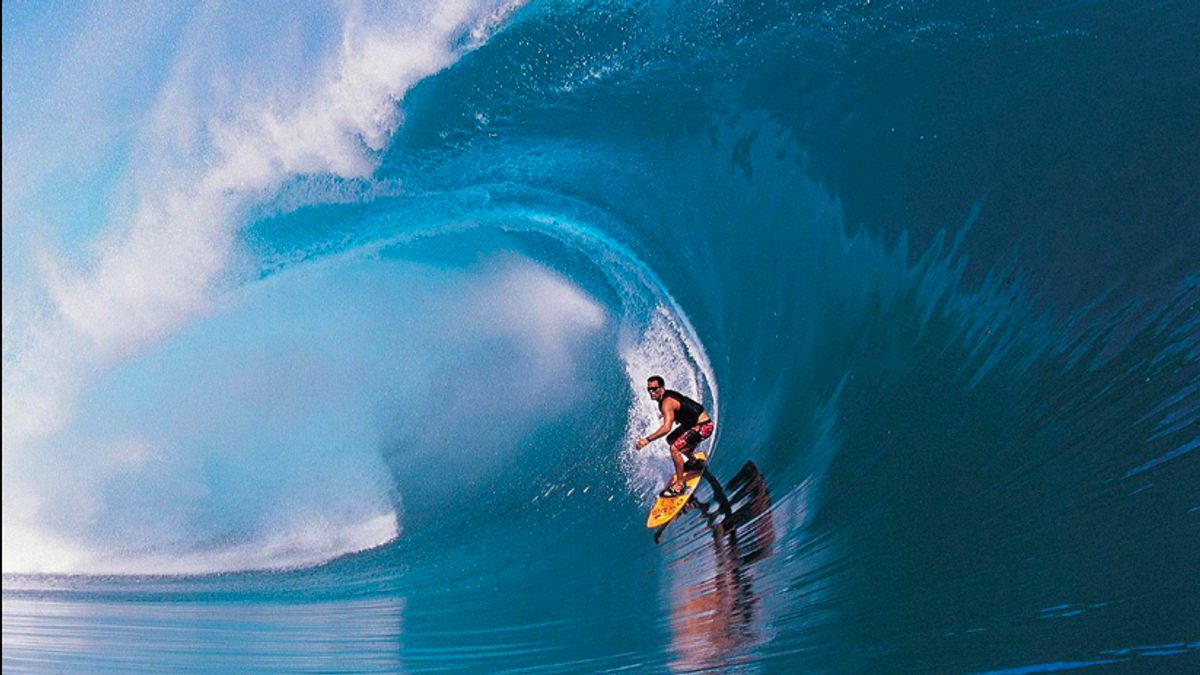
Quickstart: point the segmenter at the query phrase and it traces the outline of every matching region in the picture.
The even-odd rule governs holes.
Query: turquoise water
[[[1200,77],[1200,14],[1191,3],[730,3],[411,3],[399,8],[230,5],[4,5],[4,666],[5,671],[930,672],[1188,672],[1200,652],[1200,454]],[[670,470],[665,445],[632,448],[658,422],[643,385],[651,373],[704,402],[717,421],[711,475],[696,504],[655,539],[644,517]]]

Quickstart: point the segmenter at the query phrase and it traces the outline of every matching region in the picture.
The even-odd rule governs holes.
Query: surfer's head
[[[665,391],[665,382],[661,376],[653,375],[647,379],[647,390],[652,399],[656,401],[661,401]]]

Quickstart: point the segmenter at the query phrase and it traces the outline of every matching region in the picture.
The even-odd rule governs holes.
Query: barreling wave
[[[36,288],[5,304],[5,574],[190,575],[184,580],[93,581],[122,598],[148,593],[249,598],[443,597],[488,607],[469,579],[522,591],[507,615],[515,626],[543,592],[531,579],[556,579],[553,594],[590,597],[606,627],[647,614],[628,609],[651,595],[641,569],[670,569],[660,587],[679,669],[719,667],[740,658],[838,659],[847,670],[877,670],[879,643],[935,670],[994,667],[996,652],[964,644],[985,630],[1002,641],[1066,608],[1088,617],[1076,640],[1085,654],[1176,638],[1169,621],[1135,632],[1120,612],[1186,619],[1198,550],[1179,542],[1195,529],[1200,365],[1200,276],[1165,254],[1147,264],[1163,273],[1156,284],[1096,288],[1085,304],[1055,287],[1056,278],[987,222],[996,200],[983,189],[961,200],[951,222],[864,222],[865,202],[891,203],[892,194],[851,197],[854,168],[905,176],[914,166],[873,166],[908,98],[882,87],[875,101],[848,75],[922,47],[915,60],[1020,38],[1023,45],[1076,37],[1049,24],[894,6],[879,15],[852,6],[758,15],[746,7],[572,8],[449,5],[374,19],[355,9],[315,21],[321,63],[224,64],[234,87],[208,108],[196,86],[211,83],[199,44],[212,28],[195,28],[145,130],[149,159],[129,160],[130,220],[112,216],[84,266],[46,255]],[[770,502],[748,523],[693,513],[663,549],[649,548],[643,512],[670,470],[665,448],[632,449],[659,420],[641,385],[651,373],[703,401],[717,420],[714,472],[735,498]],[[590,596],[589,573],[615,580],[611,596]],[[719,543],[748,525],[758,549]],[[947,164],[970,168],[972,159],[941,145]],[[781,99],[770,86],[780,71],[794,75]],[[832,160],[824,135],[845,143]],[[836,645],[864,646],[848,657]]]

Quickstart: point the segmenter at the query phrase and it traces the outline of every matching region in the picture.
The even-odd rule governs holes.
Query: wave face
[[[1119,663],[1134,669],[1180,668],[1198,652],[1200,486],[1200,158],[1198,10],[1187,3],[991,7],[973,3],[424,4],[149,7],[137,15],[105,5],[70,16],[24,5],[4,8],[4,668],[180,668],[416,671],[430,669],[1029,672]],[[632,443],[659,424],[643,383],[652,373],[703,401],[717,421],[711,482],[656,546],[643,518],[671,467],[663,442],[637,452]]]

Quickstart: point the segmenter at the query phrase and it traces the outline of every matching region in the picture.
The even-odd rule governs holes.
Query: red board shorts
[[[698,444],[712,435],[714,428],[714,423],[710,420],[699,424],[693,427],[675,439],[671,446],[674,449],[682,453],[690,456]]]

